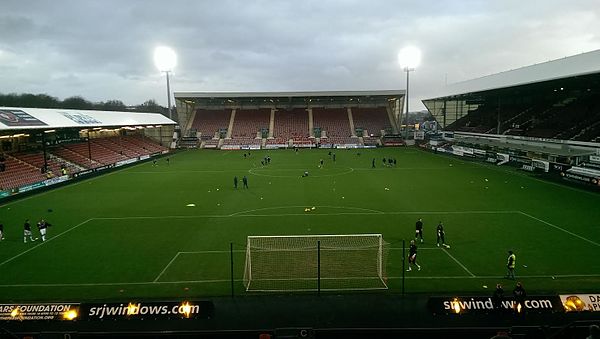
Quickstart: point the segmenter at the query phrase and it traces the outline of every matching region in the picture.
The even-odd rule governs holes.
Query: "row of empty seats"
[[[5,171],[0,172],[0,190],[9,190],[61,175],[64,167],[69,175],[85,169],[89,169],[116,163],[116,162],[165,151],[167,148],[160,145],[148,138],[140,136],[124,136],[120,137],[100,138],[90,140],[90,144],[83,142],[68,144],[62,144],[55,147],[48,148],[46,152],[47,169],[44,168],[44,154],[41,150],[24,153],[6,154],[4,163]],[[90,160],[90,149],[92,158]]]
[[[481,133],[499,134],[583,141],[594,141],[598,136],[600,116],[600,104],[596,99],[597,95],[593,91],[582,93],[560,93],[550,97],[536,100],[516,100],[510,103],[504,103],[499,107],[496,102],[481,105],[476,109],[447,127],[448,130]]]
[[[257,136],[257,133],[263,129],[268,130],[269,128],[270,115],[271,109],[259,109],[257,110],[237,110],[236,112],[231,135],[234,138],[253,138]]]
[[[243,109],[235,110],[231,131],[228,130],[233,110],[229,109],[213,110],[197,109],[190,129],[200,133],[201,140],[225,138],[222,131],[228,131],[228,137],[232,139],[262,137],[261,132],[268,131],[271,124],[271,109]],[[295,108],[291,110],[279,109],[274,112],[273,119],[273,130],[270,135],[276,138],[291,139],[297,137],[307,137],[311,135],[309,127],[309,114],[306,108]],[[312,108],[313,120],[313,127],[328,137],[349,137],[355,134],[352,130],[347,108]],[[355,128],[367,131],[369,135],[380,136],[382,130],[391,130],[392,126],[386,108],[382,107],[371,108],[353,107],[351,110]]]
[[[326,131],[326,135],[330,137],[347,137],[353,134],[352,133],[348,117],[347,109],[331,108],[332,109],[320,108],[315,108],[312,110],[313,114],[313,124],[315,128],[319,128],[323,131]]]
[[[0,190],[8,190],[25,185],[35,182],[43,181],[46,177],[42,172],[40,168],[37,168],[30,164],[7,154],[3,156],[6,160],[2,163],[5,165],[3,172],[0,172]]]

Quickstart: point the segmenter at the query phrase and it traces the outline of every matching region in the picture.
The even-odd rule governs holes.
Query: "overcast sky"
[[[93,101],[120,100],[131,106],[153,98],[166,107],[166,81],[153,64],[153,49],[160,44],[172,47],[178,55],[178,64],[171,78],[173,91],[276,91],[405,89],[405,74],[398,65],[397,54],[402,47],[409,44],[420,47],[423,54],[422,64],[411,76],[411,111],[424,108],[415,101],[435,95],[435,89],[443,85],[580,53],[600,49],[600,0],[544,1],[510,0],[405,1],[395,0],[261,0],[188,0],[94,0],[0,0],[0,93],[45,93],[61,98],[78,95]]]

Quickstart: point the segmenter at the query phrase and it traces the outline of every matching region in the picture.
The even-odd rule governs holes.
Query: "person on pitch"
[[[421,218],[419,218],[416,223],[415,226],[415,240],[418,240],[419,237],[422,244],[424,242],[423,235],[423,223]]]
[[[409,253],[409,258],[408,256],[409,262],[407,271],[411,271],[412,270],[411,265],[412,265],[416,266],[419,271],[421,270],[421,266],[417,263],[417,247],[414,240],[411,240],[410,244]]]
[[[31,225],[28,218],[25,222],[24,225],[24,243],[28,242],[27,241],[27,237],[29,237],[30,241],[33,242],[37,240],[37,238],[34,239],[31,230]]]
[[[509,255],[507,261],[507,274],[506,278],[514,280],[515,278],[514,272],[516,264],[516,256],[512,250],[509,250],[508,253]]]

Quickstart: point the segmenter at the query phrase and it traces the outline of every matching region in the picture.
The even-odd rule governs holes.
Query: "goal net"
[[[247,240],[244,282],[247,291],[306,291],[317,290],[319,285],[322,290],[352,290],[387,289],[386,263],[387,253],[387,246],[381,234],[355,234],[353,235],[314,235],[292,236],[248,236]]]

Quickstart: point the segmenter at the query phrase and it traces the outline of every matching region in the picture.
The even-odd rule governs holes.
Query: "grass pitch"
[[[145,163],[12,202],[0,206],[0,220],[5,226],[5,240],[0,242],[0,301],[31,301],[142,298],[171,298],[226,295],[230,293],[230,243],[234,244],[235,294],[246,294],[242,283],[245,242],[247,235],[279,235],[381,233],[391,247],[387,269],[389,290],[375,293],[400,293],[402,279],[402,240],[412,240],[416,218],[423,217],[426,243],[418,245],[421,271],[406,272],[405,289],[407,293],[452,294],[489,294],[498,281],[511,289],[514,282],[503,279],[508,249],[514,250],[517,256],[516,276],[529,292],[596,292],[600,282],[600,195],[540,180],[510,169],[432,154],[412,148],[386,149],[371,150],[335,150],[336,162],[328,154],[329,150],[302,150],[252,151],[250,157],[243,158],[244,151],[187,150],[171,156],[169,164],[161,158],[156,166]],[[22,224],[27,217],[34,223],[44,216],[52,225],[47,242],[23,243]],[[443,221],[450,250],[435,247],[435,225]],[[397,166],[383,167],[383,157],[397,159]],[[268,154],[272,159],[270,166],[261,166],[260,161]],[[243,189],[241,179],[248,176],[249,189]],[[233,188],[233,176],[240,178],[237,190]],[[319,159],[324,159],[324,168],[319,168]],[[315,210],[308,213],[303,209],[314,206]],[[373,158],[377,168],[371,168]]]

